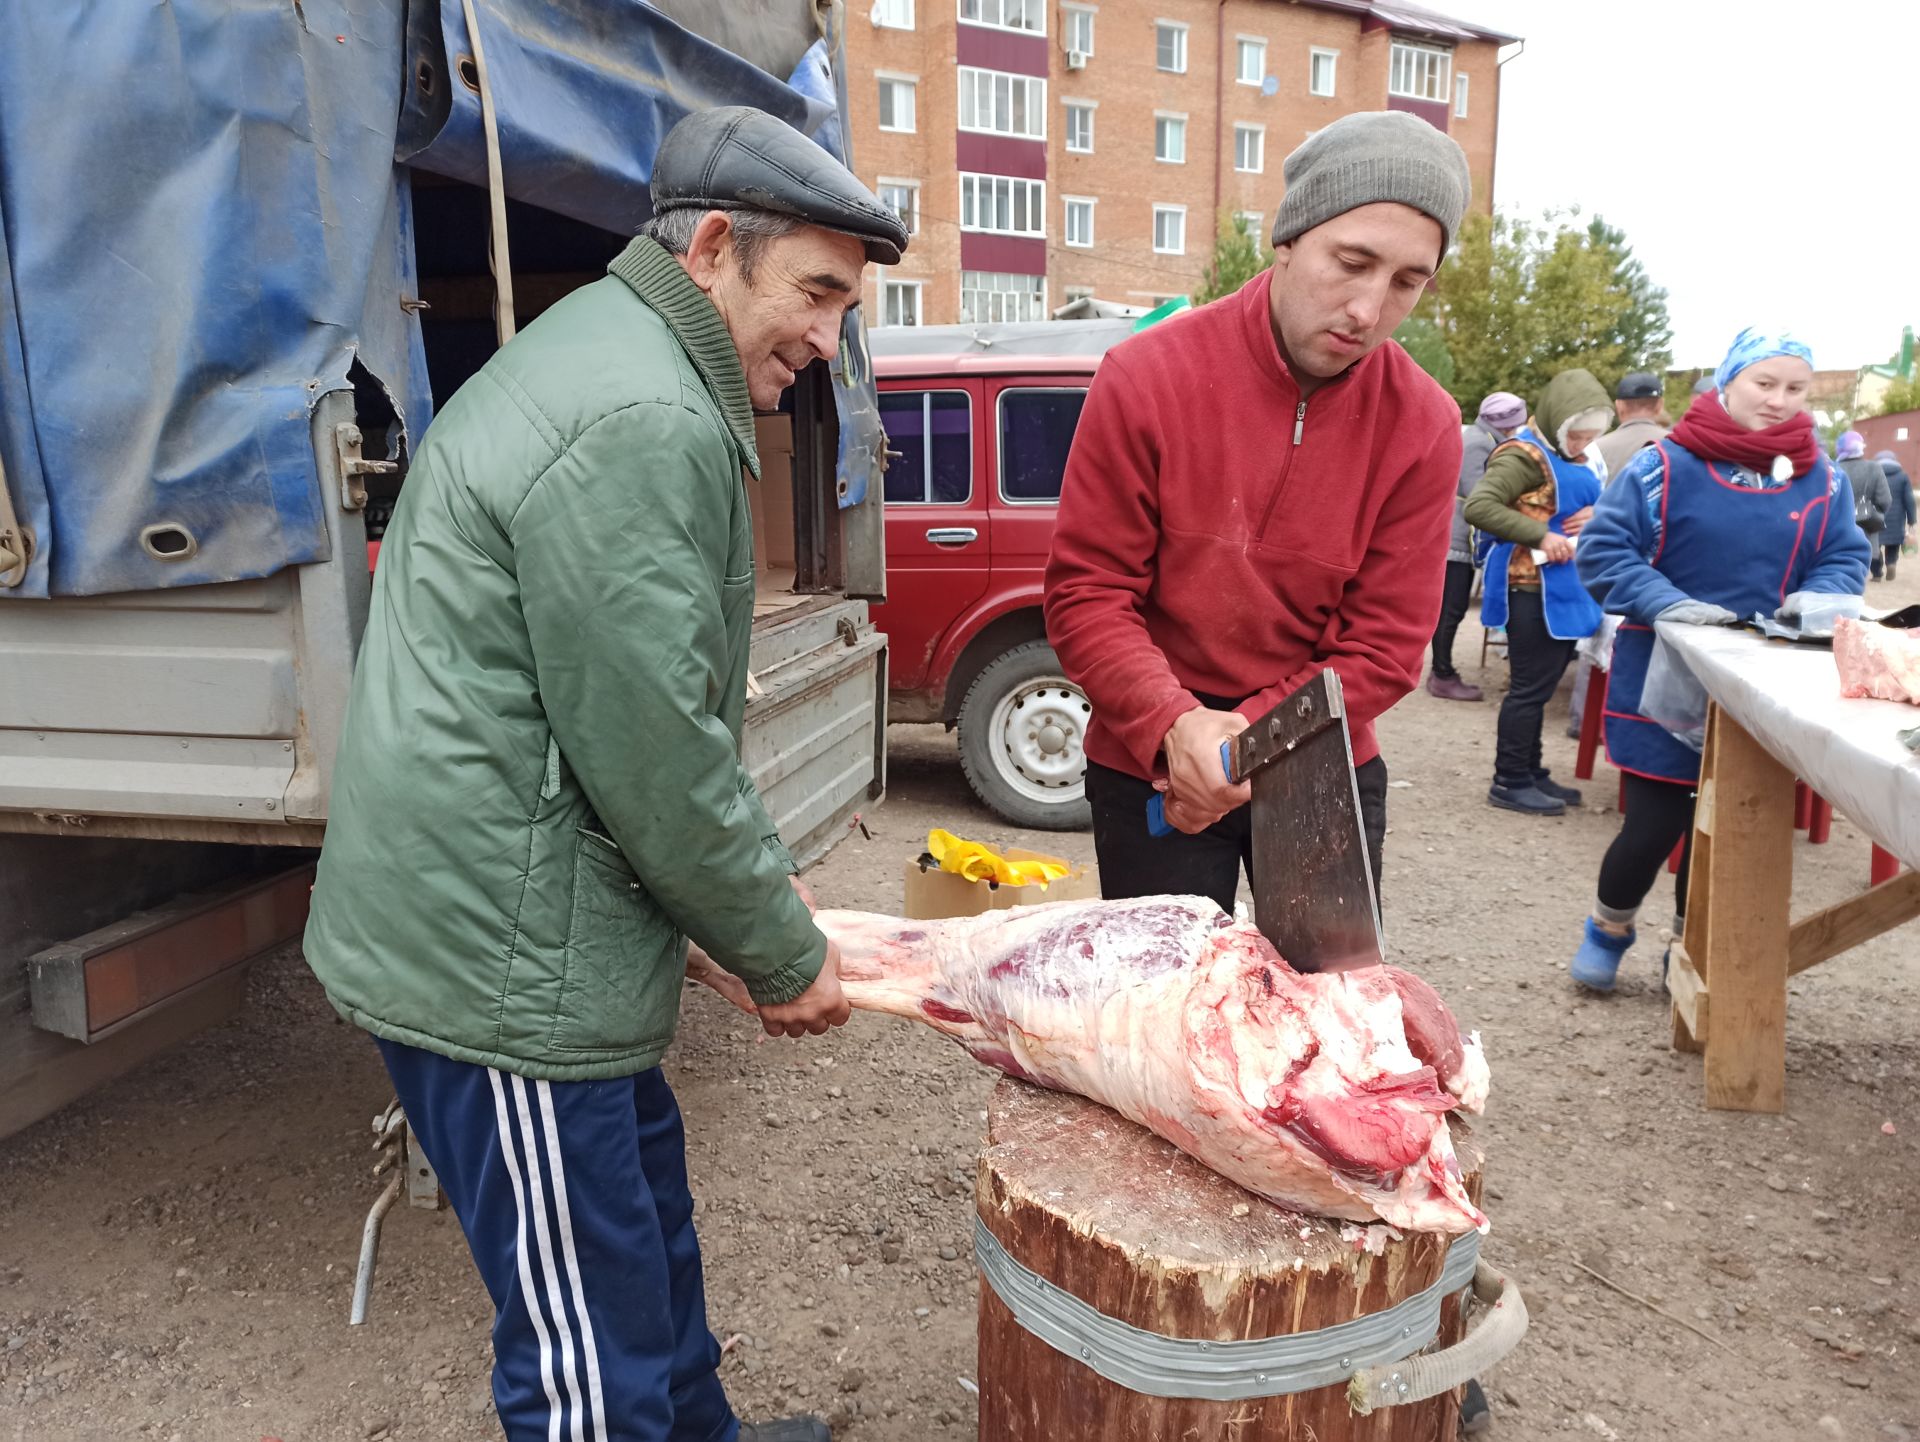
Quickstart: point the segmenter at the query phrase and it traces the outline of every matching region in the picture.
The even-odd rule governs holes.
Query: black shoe
[[[1506,782],[1496,778],[1488,794],[1489,803],[1498,808],[1542,816],[1560,816],[1567,807],[1563,801],[1540,790],[1531,780],[1512,782]]]
[[[1465,1385],[1460,1408],[1459,1431],[1460,1436],[1472,1436],[1484,1434],[1491,1426],[1490,1408],[1483,1389],[1476,1380],[1469,1380]]]
[[[1552,779],[1549,771],[1542,769],[1534,773],[1533,784],[1536,789],[1550,797],[1560,800],[1570,807],[1579,807],[1582,803],[1582,794],[1578,789],[1562,785]]]
[[[832,1431],[826,1423],[810,1415],[770,1420],[759,1424],[741,1422],[738,1434],[738,1442],[832,1442]]]

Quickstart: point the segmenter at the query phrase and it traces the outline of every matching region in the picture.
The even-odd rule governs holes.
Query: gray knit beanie
[[[1471,186],[1467,161],[1459,144],[1426,121],[1406,111],[1350,113],[1320,130],[1289,154],[1284,163],[1285,193],[1277,215],[1271,243],[1276,247],[1345,212],[1370,203],[1399,202],[1436,219],[1443,231],[1442,256],[1449,248],[1470,200]]]

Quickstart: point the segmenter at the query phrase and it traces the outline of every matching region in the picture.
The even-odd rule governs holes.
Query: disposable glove
[[[1693,599],[1687,599],[1673,604],[1659,613],[1656,619],[1694,625],[1711,626],[1730,626],[1738,624],[1740,618],[1731,611],[1723,607]]]
[[[1802,591],[1789,594],[1775,614],[1775,619],[1791,624],[1798,624],[1805,630],[1831,630],[1834,619],[1841,616],[1859,617],[1864,604],[1864,598],[1857,595]]]

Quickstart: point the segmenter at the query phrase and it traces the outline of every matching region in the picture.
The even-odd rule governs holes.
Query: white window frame
[[[1081,299],[1093,299],[1097,290],[1094,286],[1076,285],[1069,285],[1064,288],[1063,295],[1063,303],[1070,304]]]
[[[963,23],[1020,34],[1046,35],[1047,0],[958,0],[956,16]],[[1022,13],[1038,13],[1039,27],[1005,23],[1004,16],[1010,8]],[[979,12],[976,16],[968,16],[969,7]],[[982,18],[990,13],[1000,18]]]
[[[1063,244],[1073,248],[1092,248],[1094,244],[1095,214],[1098,198],[1094,197],[1063,195],[1063,224],[1062,228]],[[1071,218],[1075,206],[1084,206],[1086,215],[1086,236],[1079,240],[1074,239],[1074,230]]]
[[[1097,6],[1089,4],[1062,4],[1062,36],[1064,47],[1068,50],[1076,50],[1090,58],[1094,53],[1093,43],[1095,38]],[[1087,44],[1083,46],[1073,43],[1075,28],[1084,25]]]
[[[871,11],[872,21],[875,27],[911,31],[915,29],[915,0],[874,0]],[[904,20],[883,18],[883,16],[904,14]]]
[[[959,69],[956,96],[958,128],[964,132],[1007,136],[1011,138],[1045,140],[1047,132],[1046,112],[1047,82],[1045,78],[962,65]],[[1007,128],[979,124],[982,93],[986,96],[990,120],[998,118],[999,84],[1003,80],[1007,82]],[[1013,129],[1013,88],[1016,84],[1025,86],[1028,129]],[[968,98],[973,100],[975,121],[969,125],[965,119]]]
[[[1267,54],[1268,42],[1265,37],[1239,34],[1236,38],[1236,83],[1258,88],[1263,85],[1267,72]],[[1249,78],[1246,63],[1249,46],[1257,52],[1258,62],[1255,68],[1258,73]]]
[[[1154,131],[1155,137],[1154,150],[1156,162],[1185,165],[1187,152],[1186,142],[1189,116],[1185,113],[1162,111],[1154,111]],[[1177,132],[1169,130],[1168,135],[1177,133],[1179,142],[1177,155],[1163,154],[1160,143],[1163,123],[1178,127]]]
[[[961,232],[1045,239],[1046,233],[1046,182],[1042,180],[974,172],[959,172]],[[997,211],[1000,190],[1003,185],[1006,189],[1006,212],[1009,218],[1009,227],[981,223],[982,207],[990,203]],[[1033,226],[1027,229],[1011,228],[1014,205],[1014,192],[1017,187],[1028,187],[1026,209]],[[973,220],[969,222],[969,191],[972,195]]]
[[[881,327],[898,326],[903,327],[924,325],[924,281],[883,278],[880,283],[880,312],[878,323]],[[895,321],[890,318],[889,303],[894,292],[909,292],[913,294],[913,321]]]
[[[1256,174],[1264,173],[1264,144],[1266,127],[1262,124],[1245,122],[1234,122],[1235,173]],[[1252,137],[1253,165],[1241,165],[1241,141],[1244,134]]]
[[[877,101],[887,85],[906,86],[908,95],[909,123],[903,126],[897,124],[889,125],[881,118],[876,126],[881,132],[908,134],[917,133],[917,96],[918,76],[888,71],[875,71]],[[899,120],[899,108],[896,100],[894,111],[895,120]]]
[[[1309,49],[1309,94],[1318,97],[1334,97],[1337,93],[1337,67],[1340,50],[1316,46]],[[1315,88],[1315,63],[1324,58],[1328,63],[1328,87],[1324,90]]]
[[[1019,273],[972,271],[962,270],[959,276],[960,312],[963,323],[990,323],[994,318],[990,316],[967,317],[966,311],[967,277],[971,275],[981,277],[1017,279],[1038,282],[1037,298],[1033,300],[1033,314],[1024,316],[1017,313],[1023,306],[1014,306],[1015,314],[1000,317],[1009,320],[1043,320],[1049,317],[1047,280],[1045,276],[1031,276]],[[1017,297],[1024,301],[1035,295],[1032,291],[982,287],[976,287],[982,294]]]
[[[1188,208],[1184,205],[1153,203],[1152,208],[1153,217],[1152,246],[1154,254],[1182,256],[1186,255],[1186,223]],[[1177,248],[1166,248],[1161,245],[1160,220],[1163,215],[1177,217],[1179,230],[1179,244]]]
[[[1071,114],[1063,114],[1065,150],[1071,154],[1094,154],[1096,113],[1099,106],[1099,101],[1078,99],[1063,99],[1063,105],[1068,112],[1077,109],[1086,112],[1086,146],[1074,145],[1074,134]]]
[[[1466,72],[1456,71],[1454,77],[1454,90],[1453,115],[1457,118],[1468,118],[1470,101],[1469,90],[1470,75]]]
[[[1184,74],[1188,72],[1188,25],[1182,22],[1160,19],[1155,21],[1156,68],[1163,73]],[[1171,33],[1174,37],[1178,64],[1174,66],[1164,66],[1160,64],[1160,39],[1163,31]]]
[[[1452,51],[1443,47],[1394,38],[1391,43],[1388,92],[1390,96],[1450,105],[1452,97],[1451,73]],[[1407,58],[1406,70],[1419,72],[1400,78],[1402,56]],[[1410,88],[1413,82],[1423,77],[1428,83],[1426,90]]]
[[[921,214],[921,181],[897,177],[881,176],[876,178],[875,187],[876,196],[886,205],[884,191],[891,188],[906,189],[909,193],[909,213],[906,219],[910,235],[919,233]]]
[[[1264,213],[1259,211],[1239,211],[1235,212],[1237,218],[1248,223],[1248,234],[1252,242],[1256,254],[1264,254],[1267,248],[1265,241],[1266,234]]]

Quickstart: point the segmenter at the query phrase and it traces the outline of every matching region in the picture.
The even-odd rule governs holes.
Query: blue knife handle
[[[1174,834],[1175,830],[1166,820],[1163,794],[1157,792],[1148,801],[1146,809],[1148,830],[1151,836],[1158,838]],[[1224,773],[1229,783],[1234,780],[1231,759],[1231,740],[1221,743],[1221,759]]]

